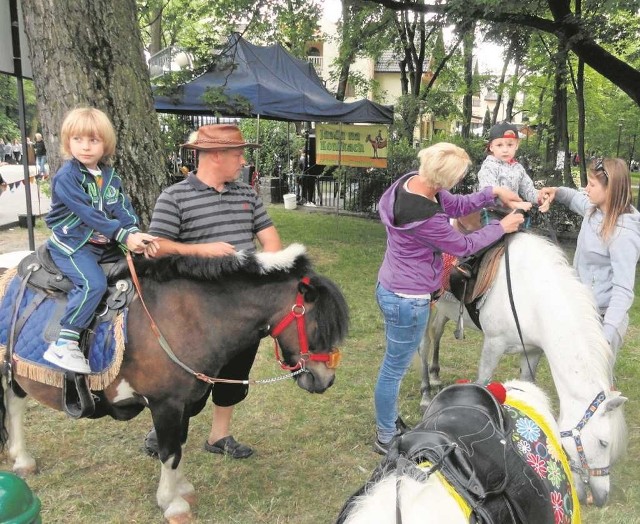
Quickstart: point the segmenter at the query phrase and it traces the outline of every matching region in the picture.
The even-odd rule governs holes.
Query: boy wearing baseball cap
[[[534,204],[540,203],[539,193],[535,188],[532,180],[523,167],[514,157],[519,146],[519,137],[517,127],[510,122],[503,122],[493,126],[489,131],[489,141],[487,145],[488,154],[482,165],[478,175],[479,189],[489,186],[501,186],[506,187],[517,193],[521,198]],[[540,211],[546,211],[550,205],[546,202],[540,207]]]

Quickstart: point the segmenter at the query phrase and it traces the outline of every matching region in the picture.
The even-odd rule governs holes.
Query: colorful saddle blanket
[[[423,421],[413,429],[393,440],[386,458],[373,475],[378,476],[389,470],[395,470],[400,459],[405,458],[416,464],[427,462],[438,465],[439,471],[464,501],[476,522],[486,523],[525,522],[532,524],[565,523],[580,522],[580,510],[569,466],[560,444],[543,419],[524,403],[509,401],[501,406],[485,387],[474,384],[454,384],[441,391],[434,399],[425,413]]]
[[[56,387],[62,387],[65,372],[43,360],[43,355],[49,344],[57,338],[59,324],[53,329],[47,327],[56,323],[51,320],[56,315],[60,318],[64,310],[65,298],[54,295],[47,295],[33,311],[27,313],[29,318],[23,318],[29,306],[38,297],[38,293],[27,286],[18,310],[17,319],[21,327],[14,343],[14,361],[13,372],[20,376]],[[92,337],[88,358],[92,372],[88,377],[90,389],[95,391],[104,389],[111,383],[120,370],[126,338],[126,310],[109,321],[100,323],[95,328],[95,333]],[[15,270],[10,270],[0,278],[0,355],[4,353],[9,343],[15,302],[20,289],[21,281],[19,277],[15,277]]]

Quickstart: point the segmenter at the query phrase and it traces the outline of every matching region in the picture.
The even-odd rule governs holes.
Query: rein
[[[587,485],[590,476],[609,476],[610,465],[600,468],[590,468],[584,451],[580,436],[580,432],[596,412],[598,407],[603,403],[606,398],[605,392],[601,390],[588,407],[582,418],[574,428],[570,430],[560,432],[561,438],[573,438],[576,446],[581,465],[580,469],[572,462],[571,469],[579,473],[583,482]]]
[[[511,308],[519,337],[527,364],[530,375],[533,380],[535,376],[528,358],[528,356],[524,342],[519,320],[515,306],[512,287],[509,256],[509,250],[510,236],[505,237],[505,249],[504,253],[508,295]]]
[[[290,313],[269,333],[274,339],[276,347],[276,357],[282,368],[291,372],[278,377],[260,380],[249,379],[245,380],[215,378],[194,370],[176,356],[169,343],[161,332],[148,309],[143,297],[142,291],[130,252],[128,252],[126,258],[132,281],[138,294],[141,304],[150,322],[151,328],[164,352],[172,361],[197,379],[207,383],[213,384],[218,382],[225,383],[250,385],[270,383],[294,377],[307,371],[304,364],[305,359],[301,359],[296,366],[288,366],[279,358],[277,337],[293,320],[297,319],[299,341],[301,349],[301,355],[308,355],[309,360],[326,362],[327,367],[336,368],[340,359],[340,352],[336,350],[329,354],[309,354],[308,341],[303,318],[305,313],[302,294],[299,290],[295,303],[292,307]],[[304,276],[301,282],[308,284],[310,279]]]

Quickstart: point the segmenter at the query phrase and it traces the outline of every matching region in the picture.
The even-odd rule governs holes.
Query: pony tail
[[[5,424],[6,414],[4,384],[4,380],[0,376],[0,453],[4,450],[5,445],[7,444],[9,435]]]

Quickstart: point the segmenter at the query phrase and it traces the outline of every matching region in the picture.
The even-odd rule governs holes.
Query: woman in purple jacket
[[[512,213],[499,220],[493,220],[486,226],[469,234],[462,234],[452,227],[450,219],[468,214],[495,203],[496,196],[506,207],[528,209],[532,204],[523,202],[517,194],[505,187],[487,187],[480,191],[469,195],[455,195],[447,191],[463,178],[471,164],[468,154],[461,148],[449,143],[438,143],[419,152],[420,166],[418,172],[408,173],[395,182],[382,196],[379,207],[381,219],[387,230],[387,247],[382,265],[379,271],[376,297],[385,321],[386,349],[375,388],[375,401],[377,437],[373,447],[376,452],[386,454],[390,442],[396,433],[396,421],[398,417],[397,400],[401,382],[417,349],[428,320],[431,294],[440,288],[443,252],[462,257],[476,252],[496,241],[506,233],[516,231],[523,220],[522,214]]]

